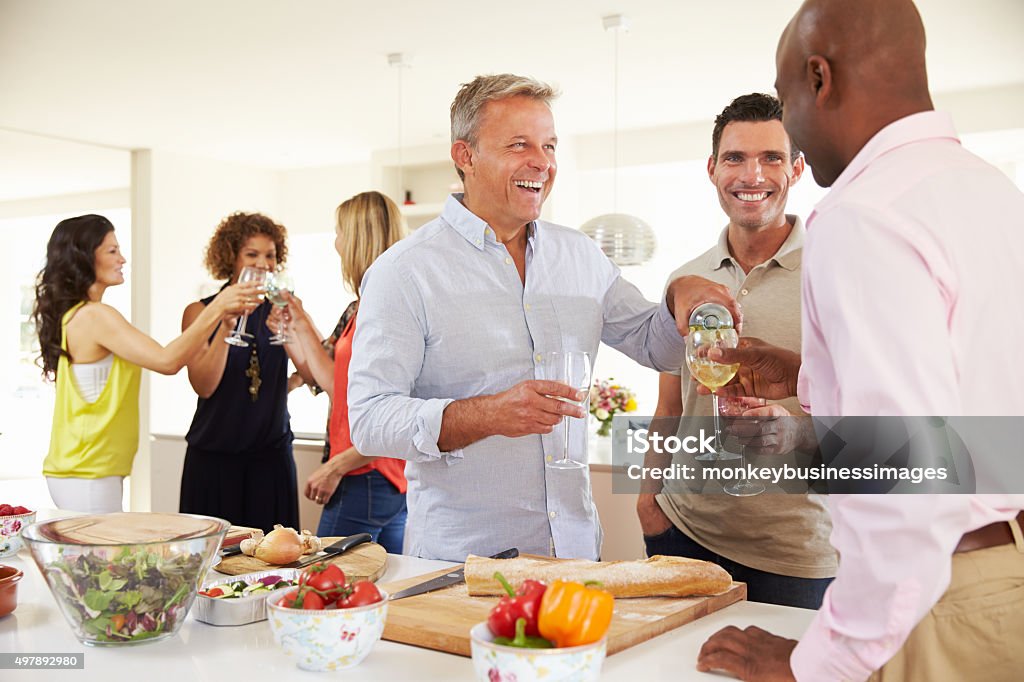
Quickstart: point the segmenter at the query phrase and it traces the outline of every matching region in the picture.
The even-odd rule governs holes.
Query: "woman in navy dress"
[[[186,438],[188,444],[182,476],[179,511],[223,517],[233,524],[260,528],[268,532],[276,523],[299,529],[296,471],[292,450],[293,437],[287,407],[288,345],[272,345],[267,320],[273,306],[266,300],[248,318],[245,331],[252,336],[249,347],[232,346],[224,341],[234,328],[234,322],[220,324],[205,346],[188,364],[189,381],[199,397],[196,412]],[[236,282],[243,268],[249,266],[272,271],[287,258],[286,229],[262,214],[235,213],[221,221],[206,250],[206,266],[215,278],[228,280],[225,286]],[[183,313],[182,329],[189,327],[213,297],[190,304]],[[296,364],[301,374],[308,373],[300,359]]]

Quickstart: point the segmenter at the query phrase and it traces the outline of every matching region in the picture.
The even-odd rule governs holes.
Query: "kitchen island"
[[[366,660],[353,669],[331,673],[302,672],[276,645],[266,621],[235,627],[215,627],[198,621],[190,614],[178,634],[163,641],[118,647],[88,647],[78,643],[26,548],[17,555],[0,561],[25,571],[18,588],[18,605],[15,613],[0,619],[0,653],[33,654],[84,653],[84,670],[0,670],[0,681],[87,680],[153,682],[191,681],[226,682],[234,678],[247,682],[326,679],[379,680],[383,682],[426,680],[474,680],[471,659],[386,641],[378,642]],[[719,680],[723,677],[696,672],[695,663],[699,648],[710,635],[722,627],[756,625],[780,635],[795,638],[803,633],[814,613],[808,610],[746,602],[741,602],[607,658],[601,680]],[[444,568],[454,564],[399,555],[388,555],[388,567],[380,583],[394,582]]]

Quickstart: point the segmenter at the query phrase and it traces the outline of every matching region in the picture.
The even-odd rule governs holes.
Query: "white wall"
[[[289,170],[281,172],[280,216],[282,223],[289,229],[289,234],[334,233],[334,209],[344,200],[360,192],[378,188],[372,185],[373,175],[370,163],[363,163]]]

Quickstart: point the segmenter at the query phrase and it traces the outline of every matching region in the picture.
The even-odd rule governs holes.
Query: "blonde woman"
[[[121,511],[123,479],[130,473],[139,437],[139,384],[142,367],[165,374],[176,374],[201,347],[206,337],[220,321],[253,309],[258,294],[253,284],[226,287],[195,320],[195,325],[165,347],[131,325],[115,308],[101,302],[107,287],[123,285],[125,258],[121,253],[112,222],[100,215],[89,214],[63,220],[55,227],[47,246],[46,262],[37,279],[33,318],[37,328],[44,376],[56,382],[56,398],[50,444],[43,471],[53,500],[58,509],[94,513]]]
[[[405,225],[397,205],[382,193],[371,191],[356,195],[337,207],[335,247],[340,257],[344,283],[357,297],[342,316],[332,358],[321,344],[319,334],[298,300],[293,298],[289,308],[293,323],[292,328],[300,343],[311,374],[321,389],[332,397],[328,428],[329,458],[306,481],[305,496],[324,507],[318,529],[319,536],[339,536],[367,532],[390,552],[401,553],[406,519],[404,460],[382,457],[363,457],[352,445],[349,429],[347,402],[348,369],[357,320],[359,285],[365,272],[379,255],[405,235]]]

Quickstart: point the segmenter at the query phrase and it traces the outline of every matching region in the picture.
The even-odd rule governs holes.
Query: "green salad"
[[[143,548],[124,547],[111,559],[92,553],[71,557],[64,557],[47,565],[46,576],[64,610],[71,613],[73,622],[78,623],[83,635],[98,642],[124,642],[145,640],[175,629],[175,625],[186,616],[189,598],[194,596],[199,581],[203,558],[197,553],[165,557]]]

